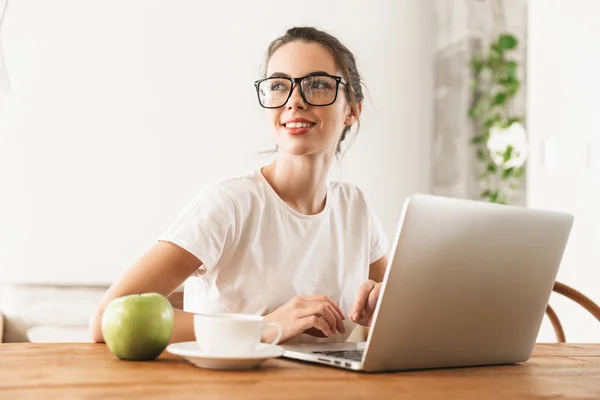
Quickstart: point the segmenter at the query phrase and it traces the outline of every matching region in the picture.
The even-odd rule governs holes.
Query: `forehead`
[[[318,43],[308,43],[297,41],[282,46],[273,54],[267,66],[267,76],[277,73],[283,73],[293,77],[298,77],[306,75],[316,71],[323,71],[333,75],[338,75],[338,69],[332,54],[327,48]]]

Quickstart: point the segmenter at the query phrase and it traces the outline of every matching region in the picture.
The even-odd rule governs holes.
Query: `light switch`
[[[541,154],[541,165],[544,167],[553,167],[558,165],[558,146],[555,140],[543,140],[541,144],[542,145]]]

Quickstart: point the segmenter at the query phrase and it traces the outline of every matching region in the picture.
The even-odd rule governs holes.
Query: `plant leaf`
[[[474,56],[471,62],[471,66],[476,73],[480,72],[483,66],[483,62],[481,58],[477,56]]]
[[[495,191],[490,194],[490,200],[494,203],[498,203],[499,197],[499,192],[497,191]]]
[[[485,139],[483,135],[476,135],[478,136],[473,136],[470,140],[472,144],[474,144],[483,143]]]
[[[523,176],[524,174],[524,169],[523,167],[519,167],[514,170],[513,175],[515,178],[519,178]]]
[[[504,84],[504,86],[506,89],[506,90],[510,96],[514,96],[518,91],[520,87],[520,82],[518,81],[511,81]]]
[[[498,93],[493,97],[492,103],[492,106],[500,106],[505,104],[507,98],[507,94],[502,92]]]
[[[512,60],[506,63],[506,70],[507,78],[512,80],[516,80],[517,78],[517,65],[516,61]]]
[[[502,116],[500,114],[496,113],[495,114],[491,116],[484,121],[483,125],[486,130],[497,124],[502,120]]]
[[[507,146],[507,147],[503,157],[504,164],[505,163],[511,159],[512,155],[514,149],[512,145]]]
[[[483,150],[479,149],[478,149],[476,154],[479,161],[484,161],[486,160],[486,156]]]
[[[493,58],[494,59],[498,60],[502,58],[502,56],[504,49],[500,44],[499,41],[497,42],[491,42],[489,48],[490,48],[490,52],[489,56],[490,62]]]
[[[499,36],[498,43],[497,43],[500,48],[507,50],[513,49],[517,47],[518,43],[518,41],[516,37],[510,34],[503,34]]]
[[[502,64],[502,50],[497,48],[497,47],[492,46],[490,50],[490,52],[486,65],[491,69],[493,74],[496,70],[497,70],[498,66]]]
[[[468,111],[468,116],[472,119],[477,119],[478,115],[478,111],[477,106],[472,106]]]
[[[522,122],[522,118],[520,117],[509,117],[506,123],[507,123],[506,127],[510,126],[511,125],[516,122]]]

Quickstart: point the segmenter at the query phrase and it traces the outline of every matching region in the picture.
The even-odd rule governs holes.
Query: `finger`
[[[326,310],[331,316],[332,320],[328,320],[329,322],[333,321],[333,326],[332,328],[333,332],[338,332],[345,333],[345,326],[341,317],[336,309],[334,309],[332,305],[328,303],[320,303],[326,305]]]
[[[353,306],[350,312],[350,317],[355,321],[360,320],[369,296],[369,295],[375,284],[375,282],[371,280],[368,280],[360,286],[358,293]]]
[[[326,295],[312,295],[308,296],[305,296],[305,299],[316,301],[326,302],[330,304],[335,310],[339,315],[340,319],[343,320],[345,319],[344,315],[341,309],[337,303],[330,297]]]
[[[320,330],[313,327],[314,328],[310,328],[302,333],[312,336],[321,338],[325,338],[329,336],[326,335]]]
[[[306,317],[311,315],[322,316],[328,325],[332,332],[336,332],[338,324],[337,312],[333,308],[329,303],[321,302],[312,302],[307,304],[308,305],[301,309],[299,311],[298,317],[301,318]]]
[[[333,335],[333,333],[324,319],[319,317],[315,315],[310,315],[312,316],[305,317],[299,320],[301,325],[301,331],[305,331],[311,328],[315,328],[321,331],[324,335],[328,337]]]
[[[366,314],[371,315],[374,313],[380,293],[381,287],[381,285],[376,284],[372,291],[370,293],[367,301],[366,310]]]
[[[332,328],[334,332],[338,332],[345,333],[345,327],[343,321],[345,318],[339,307],[331,298],[328,298],[329,301],[319,303],[326,305],[328,311],[330,311],[332,316],[334,319],[334,325]],[[332,303],[332,301],[335,305],[335,308]]]
[[[334,315],[335,311],[329,303],[314,303],[312,306],[308,307],[312,314],[323,317],[327,324],[331,332],[336,332],[336,319]]]
[[[380,292],[381,288],[381,284],[376,284],[369,294],[365,307],[359,320],[361,325],[370,326],[372,321],[373,315],[376,307]]]
[[[345,319],[343,312],[337,303],[330,297],[326,295],[313,295],[305,297],[309,300],[322,302],[326,302],[331,305],[335,311],[339,316],[340,319],[343,320]]]
[[[338,332],[345,333],[345,326],[341,317],[336,309],[334,309],[332,305],[328,303],[320,303],[326,305],[326,309],[330,312],[333,319],[334,324],[333,329],[334,332]]]

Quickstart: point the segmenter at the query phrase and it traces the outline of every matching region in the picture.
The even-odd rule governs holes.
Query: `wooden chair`
[[[600,323],[600,307],[597,305],[590,299],[576,290],[560,282],[555,282],[553,289],[553,291],[566,297],[577,303],[583,307],[595,317]],[[559,320],[557,315],[551,306],[547,305],[546,313],[554,329],[558,342],[562,343],[566,342],[566,338],[563,327]],[[170,294],[168,298],[174,308],[183,309],[183,290],[181,289]],[[366,340],[368,332],[368,328],[364,328],[362,333],[358,334],[360,340]],[[1,315],[0,316],[0,344],[1,342],[2,335],[1,328],[2,324]]]
[[[553,291],[570,299],[583,307],[590,313],[600,322],[600,307],[587,297],[576,290],[560,282],[555,282],[553,289]],[[566,343],[566,337],[562,325],[559,320],[557,315],[551,306],[549,304],[546,309],[546,313],[554,329],[558,343]]]
[[[0,313],[0,343],[3,343],[4,323],[4,317],[2,313]]]

